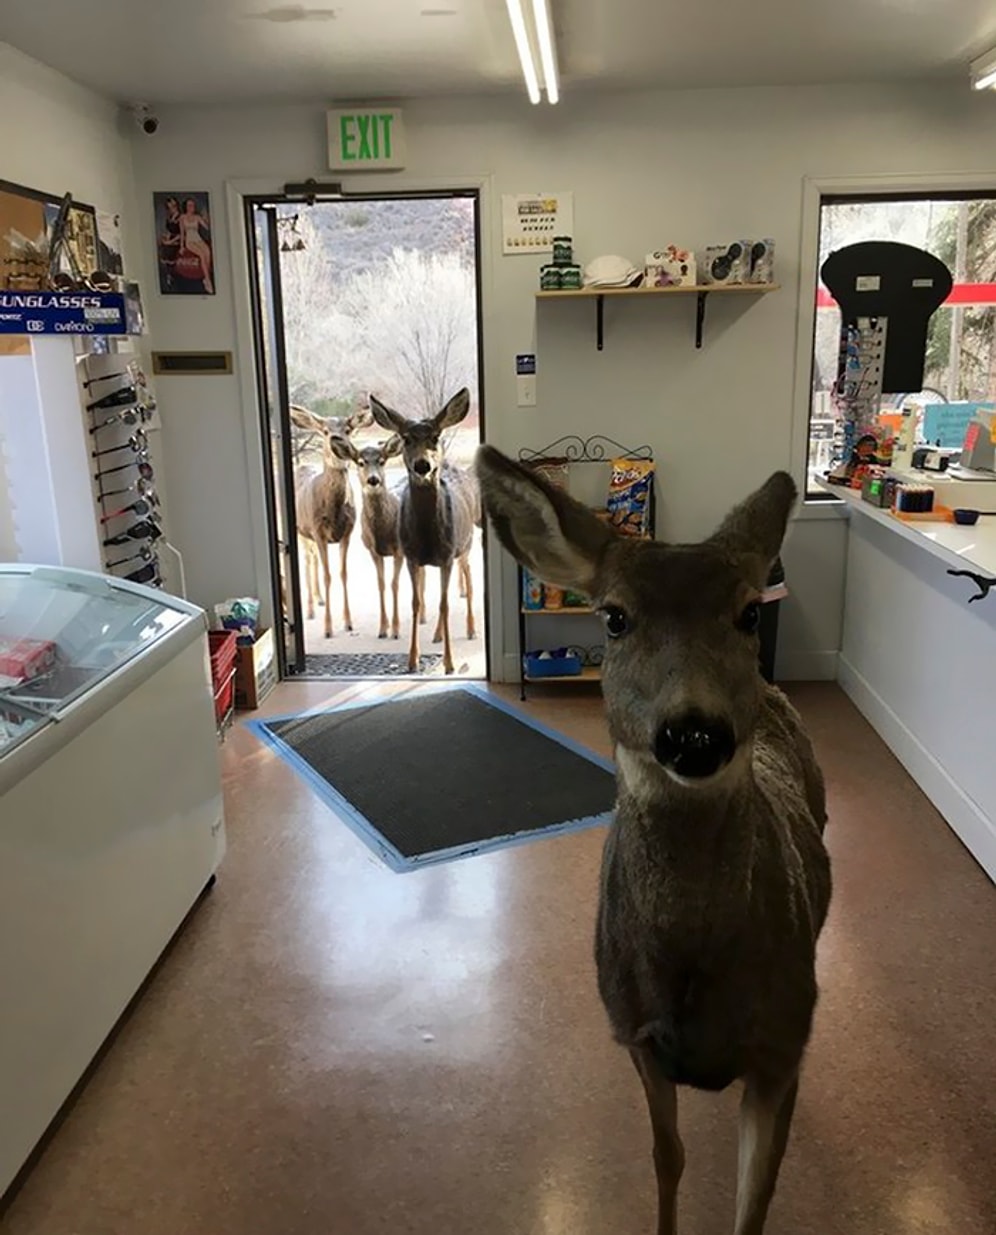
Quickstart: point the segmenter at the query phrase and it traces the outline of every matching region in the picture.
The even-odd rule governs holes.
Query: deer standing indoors
[[[419,613],[424,607],[424,572],[427,565],[440,568],[440,607],[435,639],[444,643],[444,670],[448,675],[454,672],[449,626],[448,587],[454,561],[458,564],[466,591],[467,617],[467,638],[474,639],[473,594],[469,555],[473,541],[474,528],[480,518],[480,497],[475,477],[465,470],[444,461],[440,440],[443,431],[465,419],[470,407],[469,391],[464,387],[433,417],[420,421],[410,420],[370,395],[370,409],[377,423],[401,437],[408,481],[401,494],[400,537],[412,584],[412,625],[408,667],[410,674],[419,671]]]
[[[359,428],[371,422],[369,412],[361,410],[346,418],[321,418],[297,405],[290,407],[291,420],[298,427],[320,434],[323,445],[323,465],[320,471],[305,467],[298,470],[295,476],[295,503],[298,534],[304,542],[308,618],[314,617],[314,596],[318,591],[318,563],[322,565],[324,588],[324,636],[331,639],[333,633],[330,600],[329,544],[340,545],[340,575],[343,591],[343,622],[346,630],[353,630],[348,598],[347,558],[349,542],[357,518],[349,482],[348,465],[334,451],[331,444],[334,437],[348,437]]]
[[[602,687],[617,761],[618,807],[604,850],[595,950],[599,987],[616,1040],[629,1050],[644,1087],[652,1123],[659,1204],[658,1235],[674,1235],[684,1153],[677,1126],[677,1085],[717,1090],[743,1079],[735,1235],[761,1235],[789,1134],[801,1063],[816,1002],[815,949],[831,894],[830,866],[821,837],[826,819],[823,779],[800,720],[782,693],[762,681],[758,667],[759,599],[781,544],[796,493],[791,477],[780,472],[729,514],[716,533],[702,544],[673,546],[618,536],[585,507],[488,446],[480,449],[477,465],[485,507],[503,544],[540,579],[587,593],[603,617],[607,638]]]

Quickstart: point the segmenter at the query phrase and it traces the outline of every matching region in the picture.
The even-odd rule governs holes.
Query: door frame
[[[282,283],[279,257],[274,268],[272,254],[280,252],[276,211],[247,196],[244,200],[244,223],[250,277],[250,297],[254,321],[253,347],[258,405],[260,412],[260,439],[263,456],[264,497],[269,531],[268,541],[271,601],[279,676],[282,680],[305,669],[304,614],[301,593],[293,458],[291,444],[290,404],[287,379]],[[264,275],[268,282],[268,310],[274,321],[266,322],[259,267],[260,259],[255,232],[256,213],[263,216],[267,239],[268,265]],[[261,333],[272,325],[272,372],[268,371]],[[278,486],[274,455],[273,403],[278,417],[276,432],[282,486]],[[283,505],[285,544],[281,551],[275,518],[279,502]],[[285,604],[280,598],[284,583],[292,595]],[[276,637],[278,610],[282,619],[280,637]],[[288,645],[288,625],[292,650]],[[282,552],[287,560],[281,565]]]
[[[280,584],[273,572],[271,546],[273,539],[267,500],[262,432],[263,414],[257,381],[250,279],[254,277],[249,261],[251,239],[246,232],[247,199],[278,201],[285,196],[283,179],[232,179],[225,181],[226,212],[237,345],[235,363],[241,398],[243,429],[243,457],[249,484],[250,535],[257,594],[261,602],[260,625],[272,627],[277,615],[274,610],[274,587]],[[389,187],[376,173],[341,181],[344,197],[384,198],[474,193],[477,197],[478,398],[482,440],[488,440],[485,407],[489,371],[493,371],[495,356],[484,327],[486,306],[493,301],[495,216],[493,176],[484,174],[418,179],[392,173]],[[495,537],[489,536],[485,525],[483,539],[486,605],[486,670],[488,680],[512,681],[515,665],[509,666],[504,655],[506,622],[504,596],[514,577]]]

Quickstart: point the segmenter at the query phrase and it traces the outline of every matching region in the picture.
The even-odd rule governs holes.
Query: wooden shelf
[[[573,615],[592,614],[597,611],[591,606],[565,606],[558,608],[529,608],[522,606],[520,612],[527,616],[552,615],[560,616],[565,615]]]
[[[598,350],[603,350],[604,338],[603,325],[605,297],[628,296],[659,296],[696,295],[696,320],[695,343],[697,349],[702,347],[706,300],[709,295],[742,295],[746,294],[761,295],[779,290],[780,284],[714,284],[668,287],[654,287],[586,288],[571,290],[540,291],[535,293],[537,299],[594,299],[596,303],[596,342]]]
[[[715,284],[661,287],[590,287],[581,289],[541,291],[535,293],[537,299],[570,298],[590,298],[608,296],[642,296],[716,293],[721,294],[742,294],[746,293],[763,294],[779,290],[780,284],[770,283],[768,284]]]
[[[580,674],[555,675],[534,677],[526,674],[524,680],[532,684],[557,683],[564,683],[575,682],[579,683],[601,681],[602,676],[600,667],[587,666],[583,668]]]

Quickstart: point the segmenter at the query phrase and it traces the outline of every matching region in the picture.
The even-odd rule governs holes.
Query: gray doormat
[[[355,653],[307,654],[304,673],[296,676],[341,677],[408,676],[408,652],[391,653]],[[442,654],[425,654],[420,657],[419,674],[442,673],[443,659]]]
[[[402,698],[344,706],[338,709],[248,722],[249,726],[299,772],[320,796],[393,870],[402,871],[609,821],[615,797],[613,765],[479,687],[440,685]]]

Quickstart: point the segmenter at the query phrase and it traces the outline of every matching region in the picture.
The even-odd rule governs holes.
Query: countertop
[[[919,521],[909,522],[896,518],[887,510],[878,508],[862,500],[859,491],[835,486],[822,486],[824,490],[843,502],[850,510],[888,527],[898,535],[933,553],[953,569],[966,569],[990,576],[996,576],[996,515],[981,515],[974,526],[966,526],[944,522]]]

